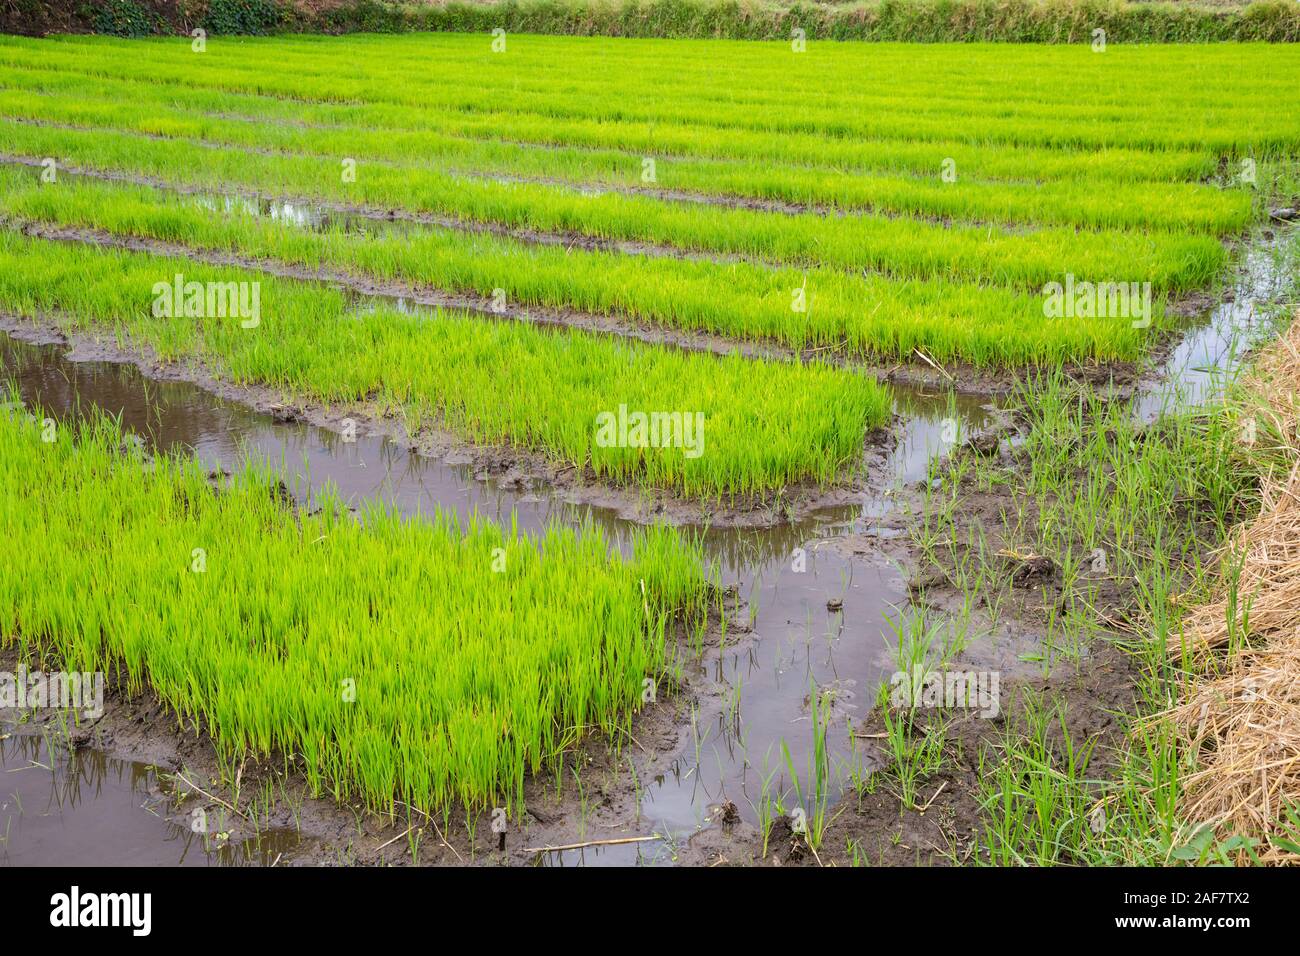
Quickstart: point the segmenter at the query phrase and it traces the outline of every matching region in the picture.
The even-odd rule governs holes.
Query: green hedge
[[[91,16],[94,31],[98,33],[130,38],[150,35],[157,31],[163,24],[158,16],[133,0],[103,0],[93,7],[86,5],[85,14]]]
[[[269,33],[293,20],[288,7],[283,7],[274,0],[209,0],[207,11],[198,25],[212,34],[240,34],[253,35]]]
[[[789,39],[793,28],[802,28],[810,39],[932,42],[979,41],[1066,43],[1090,41],[1093,28],[1104,28],[1109,42],[1300,41],[1300,2],[1260,2],[1238,10],[1163,3],[1128,3],[1117,0],[885,0],[847,5],[798,4],[788,7],[720,0],[509,0],[489,5],[454,1],[440,7],[406,7],[369,0],[359,1],[320,15],[319,26],[327,30],[488,32],[499,26],[510,32],[552,34],[753,39]]]
[[[1135,3],[1124,0],[870,0],[848,4],[795,3],[792,7],[760,0],[741,3],[736,0],[505,0],[492,4],[455,1],[435,6],[356,0],[337,8],[308,12],[295,9],[285,0],[211,0],[198,24],[213,34],[257,34],[283,30],[310,32],[489,32],[498,26],[514,33],[785,40],[797,26],[811,39],[930,42],[969,41],[1068,43],[1089,42],[1094,28],[1103,28],[1110,43],[1243,41],[1300,42],[1300,4],[1291,0],[1264,0],[1239,9],[1168,3]],[[152,32],[163,23],[135,0],[105,0],[92,23],[95,31],[129,36]]]

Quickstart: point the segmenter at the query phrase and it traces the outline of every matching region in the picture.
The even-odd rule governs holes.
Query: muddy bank
[[[945,703],[911,710],[890,693],[852,727],[860,763],[846,794],[831,810],[820,851],[814,854],[790,818],[778,818],[769,840],[731,851],[776,865],[965,864],[987,847],[985,828],[1001,808],[987,808],[990,769],[1000,761],[1010,738],[1030,736],[1056,760],[1083,759],[1088,781],[1111,781],[1125,765],[1132,716],[1143,711],[1141,687],[1153,677],[1140,649],[1155,639],[1155,626],[1143,609],[1151,584],[1107,564],[1119,552],[1155,557],[1186,544],[1141,536],[1141,522],[1124,529],[1137,537],[1111,541],[1105,514],[1094,514],[1077,528],[1064,523],[1054,492],[1042,498],[1019,485],[1035,466],[1022,442],[1033,417],[1017,411],[1015,437],[960,448],[937,470],[942,479],[934,508],[925,488],[906,510],[918,516],[912,530],[918,549],[908,579],[912,608],[928,620],[973,623],[981,651],[972,658],[967,647],[930,665],[945,674],[979,674],[991,665],[1001,678],[1000,706],[993,712]],[[1081,425],[1080,440],[1103,441],[1110,456],[1138,456],[1143,445],[1159,447],[1179,440],[1165,415],[1216,403],[1261,340],[1271,336],[1291,282],[1267,248],[1252,250],[1233,291],[1213,311],[1207,324],[1176,345],[1163,366],[1118,413],[1137,423],[1131,433],[1111,427],[1095,434]],[[1223,542],[1212,493],[1180,484],[1164,504],[1194,547],[1165,557],[1176,565],[1171,601],[1177,606],[1193,580],[1192,566],[1213,566]],[[1066,508],[1080,489],[1097,480],[1132,481],[1135,477],[1085,470],[1082,446],[1068,468],[1071,478],[1058,491]],[[1105,790],[1092,789],[1087,823],[1100,842],[1111,807]],[[921,530],[925,517],[938,514],[937,527]],[[1088,536],[1061,539],[1063,527]],[[1071,862],[1070,849],[1062,848],[1060,862]],[[1034,542],[1053,541],[1039,554]],[[904,768],[916,777],[904,785]]]
[[[491,234],[531,244],[592,251],[615,252],[626,255],[722,263],[746,263],[766,268],[777,268],[780,264],[745,255],[716,252],[699,252],[662,244],[631,240],[605,239],[574,231],[546,231],[507,226],[496,222],[463,219],[393,207],[384,208],[299,197],[274,197],[299,205],[313,205],[343,215],[349,215],[375,221],[430,226],[472,234]],[[70,165],[59,164],[59,173],[164,189],[182,194],[211,194],[211,187],[171,183],[156,177]],[[40,159],[0,153],[0,164],[40,166]],[[230,186],[226,193],[255,200],[263,195],[256,190]],[[57,126],[61,124],[13,119],[27,125]],[[219,144],[198,143],[199,147],[216,148]],[[271,151],[262,151],[267,155],[276,155]],[[163,139],[168,137],[145,137]]]
[[[998,745],[1009,727],[1015,727],[1027,704],[1046,699],[1059,703],[1071,740],[1095,742],[1095,755],[1089,773],[1102,776],[1114,762],[1110,757],[1124,741],[1125,729],[1117,715],[1133,712],[1136,667],[1130,657],[1103,642],[1085,669],[1045,678],[1022,676],[1003,683],[1003,713],[989,720],[973,712],[959,711],[931,724],[922,718],[910,733],[923,737],[931,725],[941,737],[942,764],[936,772],[924,775],[913,802],[905,802],[885,772],[892,760],[884,740],[888,730],[879,711],[854,728],[864,769],[861,789],[849,793],[830,811],[821,851],[813,855],[804,838],[793,830],[789,817],[776,819],[764,855],[761,841],[732,849],[733,855],[767,865],[862,865],[869,866],[962,865],[974,863],[986,821],[981,805],[981,780],[988,767],[981,764],[981,748]],[[1064,736],[1056,731],[1051,742],[1059,746]]]
[[[230,831],[217,811],[206,829],[196,826],[192,808],[165,769],[147,761],[147,750],[131,748],[131,756],[120,759],[94,747],[70,745],[63,722],[46,715],[44,721],[28,712],[0,709],[0,866],[275,866],[286,854],[301,850],[302,838],[294,828],[266,829],[250,838]],[[0,665],[11,671],[14,665],[12,655],[0,654]]]

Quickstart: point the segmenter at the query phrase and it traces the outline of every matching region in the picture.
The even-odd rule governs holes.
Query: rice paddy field
[[[1295,863],[1300,856],[1300,682],[1274,688],[1278,731],[1247,769],[1261,781],[1229,799],[1219,740],[1167,715],[1300,620],[1252,621],[1233,542],[1276,501],[1298,455],[1286,343],[1300,257],[1300,50],[1287,44],[924,44],[444,34],[119,39],[0,36],[0,736],[5,770],[42,768],[58,812],[33,813],[41,787],[0,803],[0,862],[88,862],[59,837],[86,820],[111,834],[89,862],[393,865],[1074,866]],[[97,704],[24,696],[22,674],[99,675]]]

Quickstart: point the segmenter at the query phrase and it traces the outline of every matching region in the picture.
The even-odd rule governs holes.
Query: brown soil
[[[1019,677],[1003,684],[1003,711],[989,720],[972,713],[956,712],[945,726],[941,769],[923,781],[917,807],[905,804],[883,773],[871,789],[849,794],[831,810],[821,850],[812,855],[804,838],[793,832],[788,816],[774,822],[766,856],[761,856],[761,837],[746,849],[753,862],[774,865],[853,865],[900,865],[958,865],[971,862],[983,830],[980,791],[979,756],[983,748],[999,743],[1029,694],[1059,702],[1072,740],[1077,743],[1097,739],[1096,755],[1090,766],[1101,774],[1110,763],[1110,754],[1122,744],[1126,730],[1117,715],[1132,711],[1136,673],[1130,656],[1101,641],[1079,670],[1067,669],[1047,677]],[[880,737],[886,730],[882,714],[878,710],[854,729],[862,741],[863,764],[878,771],[889,766],[890,759]],[[919,721],[911,733],[924,733],[925,724]],[[1052,743],[1060,743],[1060,730],[1054,730]],[[745,856],[744,851],[732,850],[734,856]]]

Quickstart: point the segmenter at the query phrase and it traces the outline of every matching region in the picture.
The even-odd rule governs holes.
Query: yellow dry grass
[[[1186,620],[1186,632],[1195,652],[1216,654],[1218,663],[1190,686],[1184,700],[1169,716],[1200,757],[1198,770],[1185,780],[1181,811],[1185,820],[1223,826],[1225,831],[1261,840],[1257,853],[1265,863],[1300,863],[1300,857],[1269,840],[1285,831],[1287,807],[1300,809],[1300,443],[1297,432],[1300,416],[1300,320],[1263,353],[1245,385],[1257,404],[1255,434],[1278,442],[1282,465],[1264,478],[1260,515],[1236,529],[1223,554],[1224,582],[1216,599],[1195,609]]]

